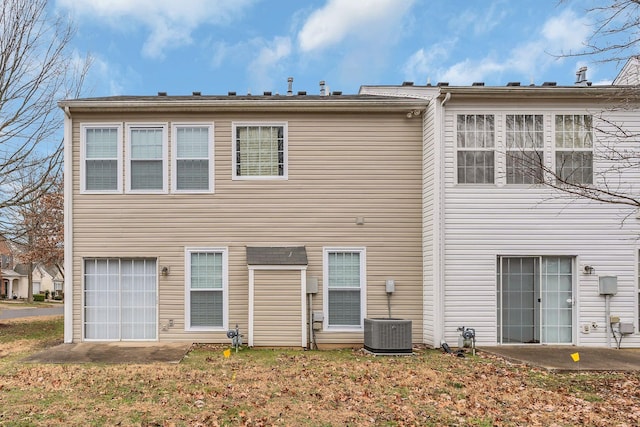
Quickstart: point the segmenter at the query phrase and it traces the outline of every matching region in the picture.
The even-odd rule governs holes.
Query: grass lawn
[[[412,357],[374,357],[357,350],[321,351],[300,351],[244,349],[225,359],[222,346],[197,345],[180,365],[159,364],[139,365],[39,365],[20,362],[27,355],[62,341],[63,320],[59,317],[41,321],[0,321],[0,426],[66,425],[179,426],[240,425],[334,426],[355,425],[395,426],[417,425],[504,426],[541,425],[547,426],[602,425],[640,425],[640,374],[594,373],[556,374],[509,363],[482,353],[475,357],[458,358],[433,350],[420,350]]]

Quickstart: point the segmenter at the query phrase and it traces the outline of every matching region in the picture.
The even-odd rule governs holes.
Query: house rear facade
[[[407,111],[422,112],[424,101],[373,96],[193,96],[121,97],[61,101],[65,115],[65,178],[66,242],[65,341],[181,341],[229,343],[226,332],[238,326],[246,344],[256,346],[317,347],[363,343],[364,317],[398,317],[412,320],[413,336],[420,340],[423,332],[422,288],[422,117],[407,118]],[[387,296],[386,281],[394,280],[396,292]]]
[[[640,174],[634,162],[640,125],[637,95],[629,96],[618,87],[560,86],[549,83],[539,86],[363,86],[357,96],[336,96],[118,97],[62,101],[65,112],[66,290],[65,341],[157,340],[229,343],[226,332],[237,326],[250,346],[325,347],[363,344],[365,318],[398,318],[412,320],[412,342],[438,347],[445,341],[457,345],[460,327],[474,328],[478,345],[543,344],[639,347],[638,321],[640,244],[637,207],[589,200],[546,185],[548,175],[632,195],[638,193]]]

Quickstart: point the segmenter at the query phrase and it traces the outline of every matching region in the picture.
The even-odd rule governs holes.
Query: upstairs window
[[[208,125],[175,125],[172,132],[174,161],[172,169],[174,173],[172,180],[173,184],[173,190],[177,192],[208,192],[213,190],[213,175],[212,171],[213,161],[212,155],[213,151],[212,126]]]
[[[81,183],[82,192],[121,192],[121,144],[121,127],[117,125],[104,125],[82,125],[81,130],[82,172]]]
[[[287,174],[287,128],[286,124],[240,124],[233,125],[234,133],[234,178],[240,179],[281,178],[286,178]]]
[[[593,183],[593,143],[592,116],[588,115],[555,115],[555,168],[556,174],[561,180],[572,184],[576,184],[580,185]]]
[[[543,182],[544,150],[544,138],[543,115],[520,115],[506,115],[506,182],[508,184],[536,184]]]
[[[127,190],[133,192],[166,192],[167,188],[166,160],[167,152],[166,125],[154,125],[144,126],[132,125],[128,127],[128,150],[129,168],[127,177],[128,181]]]
[[[495,134],[494,115],[480,115],[457,115],[457,175],[458,183],[463,184],[490,184],[494,183],[495,160]]]

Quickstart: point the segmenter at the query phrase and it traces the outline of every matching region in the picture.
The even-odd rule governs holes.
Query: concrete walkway
[[[504,358],[515,363],[520,363],[558,372],[579,371],[640,371],[640,349],[617,349],[597,347],[553,346],[539,345],[521,346],[511,346],[483,347],[478,350]],[[572,357],[577,352],[579,356],[579,361],[575,362]]]
[[[52,347],[23,359],[24,362],[61,364],[82,363],[127,364],[168,363],[177,364],[182,360],[191,348],[192,343],[162,343],[156,342],[142,343],[138,342],[132,343],[115,342],[111,343],[85,343],[62,344]]]

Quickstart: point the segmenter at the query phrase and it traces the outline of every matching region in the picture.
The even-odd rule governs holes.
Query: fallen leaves
[[[421,350],[412,357],[373,357],[358,351],[306,352],[297,351],[244,350],[227,358],[221,357],[218,346],[196,346],[185,362],[178,365],[35,365],[5,360],[0,366],[0,423],[20,423],[32,425],[66,424],[73,425],[95,424],[159,426],[264,425],[488,425],[503,426],[526,425],[638,425],[640,420],[640,374],[555,374],[518,365],[481,353],[475,358],[452,358],[432,350]],[[0,347],[0,351],[15,351]]]

